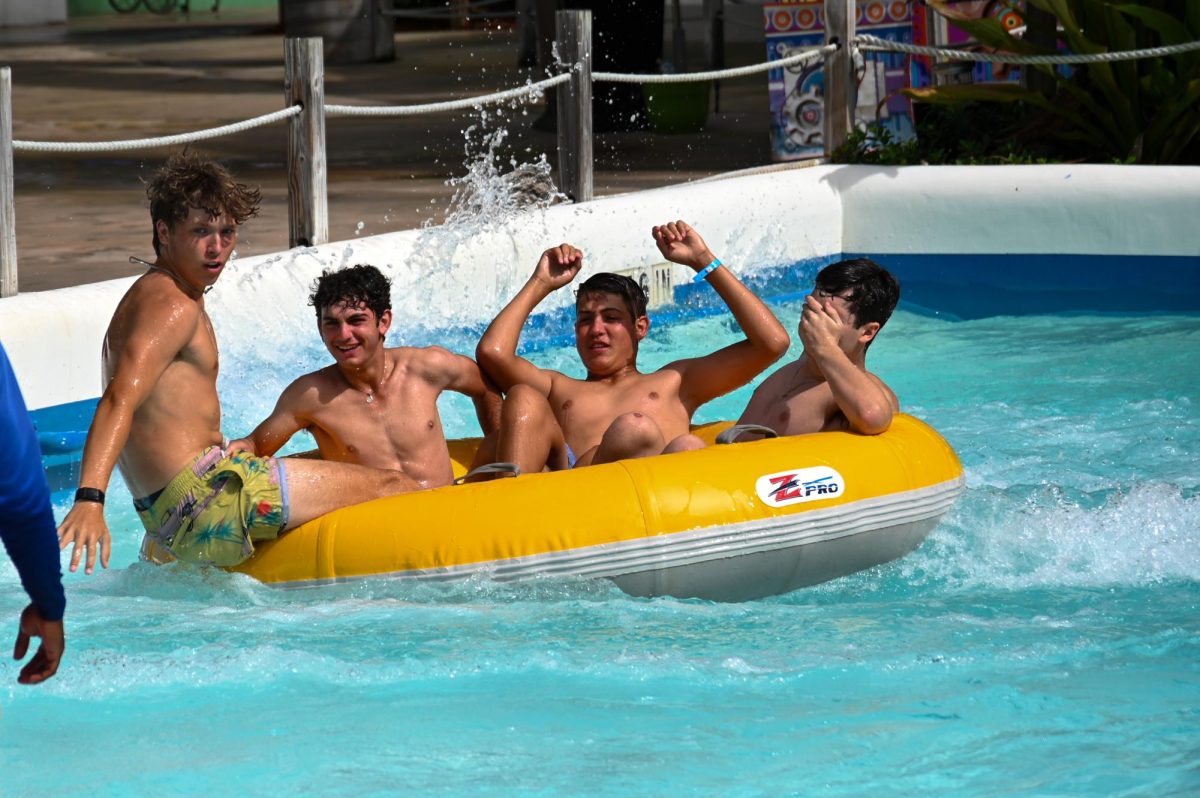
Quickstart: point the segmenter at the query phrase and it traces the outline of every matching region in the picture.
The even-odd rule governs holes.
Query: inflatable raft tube
[[[900,414],[886,433],[874,437],[835,432],[754,441],[560,472],[534,474],[387,497],[336,511],[258,545],[253,557],[231,569],[280,586],[309,586],[368,577],[451,580],[482,574],[499,581],[565,575],[609,578],[630,595],[692,597],[721,601],[743,601],[792,591],[896,559],[915,549],[944,516],[964,487],[961,465],[953,450],[936,431],[913,417]],[[471,459],[475,440],[450,443],[457,476]],[[728,423],[698,427],[695,432],[711,441]]]

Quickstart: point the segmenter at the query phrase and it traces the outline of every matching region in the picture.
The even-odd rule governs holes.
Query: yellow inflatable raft
[[[389,497],[336,511],[262,544],[248,561],[231,569],[271,584],[306,586],[371,576],[426,579],[461,579],[480,573],[501,581],[559,574],[610,578],[631,595],[669,595],[735,602],[780,594],[890,561],[912,551],[936,525],[963,489],[962,467],[952,449],[932,428],[912,417],[899,414],[886,434],[871,437],[844,433],[826,433],[716,446],[698,451],[595,466],[573,471],[535,474]],[[457,474],[472,457],[474,441],[452,442]],[[696,432],[711,441],[728,423],[699,427]]]

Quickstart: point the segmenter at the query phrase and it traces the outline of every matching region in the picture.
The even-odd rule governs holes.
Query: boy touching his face
[[[900,404],[891,389],[865,367],[866,351],[892,313],[899,299],[899,284],[889,272],[867,258],[842,261],[825,267],[817,276],[814,290],[806,299],[798,330],[804,350],[800,358],[779,368],[758,387],[738,423],[767,426],[783,436],[833,430],[848,430],[871,436],[887,430]],[[747,440],[756,433],[746,432],[738,440]]]

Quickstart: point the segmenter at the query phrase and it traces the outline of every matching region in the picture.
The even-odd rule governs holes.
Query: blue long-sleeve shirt
[[[0,452],[7,455],[7,462],[0,464],[0,538],[17,568],[23,587],[43,617],[50,621],[62,620],[65,602],[57,536],[48,487],[36,435],[5,349],[0,344]]]

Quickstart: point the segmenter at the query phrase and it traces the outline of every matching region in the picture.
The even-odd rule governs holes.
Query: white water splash
[[[319,341],[313,334],[307,299],[311,284],[321,270],[368,262],[380,268],[392,281],[393,310],[396,318],[389,344],[420,343],[428,330],[477,323],[495,313],[496,297],[516,292],[513,274],[530,268],[518,254],[521,245],[546,239],[539,212],[565,199],[555,186],[547,156],[526,151],[521,160],[506,145],[509,134],[504,124],[511,112],[526,112],[527,98],[519,98],[499,109],[480,109],[478,121],[463,131],[463,173],[446,181],[454,194],[440,222],[430,217],[418,231],[353,239],[333,246],[299,247],[272,257],[260,266],[238,264],[218,288],[229,306],[213,314],[232,373],[223,374],[225,384],[268,381],[265,394],[280,388],[268,375],[275,370],[294,375],[311,364],[312,354],[322,361]],[[255,285],[261,300],[250,307],[236,301],[237,295]],[[366,223],[359,221],[354,235],[365,232]],[[272,286],[268,291],[257,285],[264,279]],[[489,262],[497,268],[480,268]]]
[[[1010,491],[975,489],[986,495],[967,496],[950,524],[927,543],[921,555],[905,562],[906,577],[927,578],[973,588],[988,586],[1011,589],[1038,587],[1100,587],[1200,580],[1200,496],[1186,495],[1176,486],[1160,483],[1135,485],[1123,492],[1112,493],[1098,505],[1049,486],[1020,502]]]
[[[455,190],[440,224],[431,219],[424,224],[406,266],[413,280],[438,282],[440,290],[425,292],[426,299],[435,297],[439,305],[421,307],[421,315],[427,320],[465,321],[480,317],[479,307],[493,308],[496,296],[516,291],[501,274],[508,274],[508,268],[482,272],[477,267],[465,268],[460,264],[492,262],[510,267],[518,260],[518,243],[544,238],[537,213],[566,199],[553,182],[552,168],[544,153],[524,162],[504,153],[504,143],[508,136],[507,128],[489,129],[486,113],[483,121],[464,130],[464,174],[446,181]]]
[[[449,179],[446,184],[455,189],[442,226],[453,232],[472,233],[499,227],[525,211],[542,209],[566,199],[554,184],[551,167],[544,152],[526,164],[510,156],[505,160],[500,150],[508,135],[507,129],[488,130],[481,124],[471,126],[465,132],[465,175]],[[432,224],[426,223],[425,228],[430,229]]]

